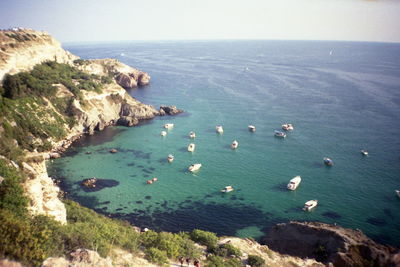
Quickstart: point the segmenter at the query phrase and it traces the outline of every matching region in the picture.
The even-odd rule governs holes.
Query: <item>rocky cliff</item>
[[[281,253],[296,256],[303,258],[315,258],[322,262],[331,263],[335,266],[400,266],[400,253],[398,249],[376,243],[360,231],[317,222],[292,222],[288,223],[284,223],[274,226],[264,241],[272,249]]]
[[[59,152],[64,150],[76,139],[85,134],[93,134],[95,130],[103,130],[106,126],[118,124],[128,126],[134,126],[141,120],[154,118],[160,113],[152,106],[143,104],[130,96],[124,89],[149,84],[150,77],[147,73],[133,68],[113,59],[87,60],[82,60],[61,48],[60,43],[44,32],[40,32],[27,29],[0,30],[0,81],[8,74],[14,74],[32,69],[37,64],[48,61],[54,61],[67,64],[88,74],[106,78],[111,81],[102,84],[101,92],[86,90],[80,90],[80,98],[76,96],[62,84],[54,84],[58,89],[56,95],[58,103],[72,101],[68,108],[76,123],[71,127],[65,123],[62,127],[66,134],[60,141],[50,137],[45,140],[52,144],[54,152]],[[29,210],[35,215],[42,214],[51,216],[62,223],[66,223],[66,211],[58,197],[59,190],[48,176],[45,165],[44,160],[58,154],[38,153],[29,153],[29,157],[36,159],[33,161],[27,160],[22,168],[30,177],[24,185],[26,193],[31,198]],[[46,105],[39,107],[41,114],[47,114],[40,118],[41,122],[54,120],[53,116],[57,113],[62,119],[64,115],[59,113],[55,107],[53,101],[43,98]],[[15,122],[4,118],[6,122],[15,127],[19,127]],[[31,135],[33,142],[44,142],[33,135]],[[71,83],[77,83],[73,79]]]
[[[0,81],[2,80],[5,74],[14,74],[23,71],[29,70],[35,65],[49,60],[61,63],[72,63],[77,57],[66,51],[62,48],[60,43],[45,32],[35,31],[34,30],[17,28],[12,30],[0,30]]]

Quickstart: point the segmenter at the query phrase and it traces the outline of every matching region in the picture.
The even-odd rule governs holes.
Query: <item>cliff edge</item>
[[[17,28],[0,31],[0,76],[2,97],[1,102],[6,108],[0,119],[0,137],[3,138],[1,154],[7,158],[12,157],[14,151],[24,151],[26,158],[19,162],[21,169],[28,174],[29,179],[23,185],[25,192],[30,197],[29,209],[32,215],[47,215],[62,223],[66,223],[66,213],[64,205],[58,198],[59,189],[48,176],[44,161],[58,155],[53,152],[62,152],[75,140],[84,134],[92,134],[97,130],[102,131],[106,126],[113,125],[135,126],[141,120],[151,119],[160,114],[153,106],[144,104],[130,96],[124,88],[132,88],[150,83],[150,77],[147,73],[128,66],[114,59],[83,60],[62,48],[60,43],[45,32]]]
[[[379,244],[370,239],[360,231],[327,224],[318,222],[297,222],[292,222],[278,224],[272,228],[264,241],[270,248],[280,253],[305,258],[316,258],[319,262],[331,263],[335,266],[341,266],[345,267],[349,266],[400,266],[400,254],[399,250],[392,247]]]

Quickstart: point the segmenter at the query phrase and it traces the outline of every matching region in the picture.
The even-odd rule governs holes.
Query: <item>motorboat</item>
[[[169,163],[173,162],[174,158],[175,157],[171,154],[169,154],[167,158],[167,159]]]
[[[303,208],[303,210],[308,211],[310,211],[318,205],[318,200],[310,200],[306,202]]]
[[[223,127],[221,125],[217,125],[219,126],[216,126],[216,132],[222,134],[223,132]]]
[[[293,190],[291,191],[296,190],[299,185],[301,181],[301,177],[300,176],[296,176],[290,180],[287,186],[287,189],[291,190]]]
[[[193,164],[188,167],[188,169],[191,173],[192,172],[199,170],[201,168],[202,164],[198,163],[194,164]]]
[[[324,157],[323,160],[325,165],[330,166],[334,165],[333,164],[333,160],[327,157]]]
[[[193,152],[195,149],[195,144],[194,143],[190,143],[187,148],[187,149],[189,152]]]
[[[249,131],[254,132],[256,131],[256,127],[253,125],[249,125],[248,127]]]
[[[234,190],[232,186],[226,186],[224,189],[220,190],[221,192],[226,193],[230,192]]]
[[[161,131],[161,136],[166,136],[167,134],[167,132],[165,131]]]
[[[189,134],[189,137],[192,139],[194,139],[196,136],[195,132],[191,131]]]
[[[400,196],[400,190],[395,190],[396,193],[399,198]]]
[[[232,150],[233,149],[236,149],[237,148],[239,143],[235,140],[234,140],[231,145]]]
[[[361,154],[365,156],[368,156],[369,154],[367,150],[361,150]]]
[[[275,130],[274,133],[275,137],[284,138],[286,137],[286,133],[279,131]]]
[[[282,129],[286,131],[292,131],[294,128],[292,124],[287,123],[282,125]]]
[[[168,124],[164,124],[164,128],[169,129],[173,128],[174,126],[174,124],[170,123],[166,123]]]

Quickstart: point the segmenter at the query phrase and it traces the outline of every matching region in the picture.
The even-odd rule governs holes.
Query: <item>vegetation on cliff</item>
[[[0,226],[0,235],[2,242],[0,249],[0,258],[4,257],[20,261],[27,265],[38,266],[49,256],[63,256],[79,248],[85,248],[97,251],[103,257],[108,256],[114,247],[122,248],[132,253],[144,251],[147,259],[158,264],[162,265],[181,256],[193,259],[201,256],[202,251],[194,241],[198,241],[202,244],[207,244],[209,252],[215,253],[209,258],[209,266],[242,266],[238,259],[229,259],[231,255],[238,256],[241,252],[232,245],[217,246],[218,239],[215,234],[197,229],[190,233],[183,232],[175,233],[148,231],[140,234],[130,223],[105,217],[70,200],[64,200],[67,210],[67,216],[68,224],[63,225],[46,216],[30,216],[27,210],[28,199],[24,195],[20,182],[26,178],[22,172],[16,169],[5,160],[0,160],[0,174],[4,179],[0,187],[0,218],[2,222]]]
[[[50,61],[36,66],[29,72],[23,72],[13,75],[6,75],[0,90],[0,125],[3,130],[0,141],[0,154],[14,160],[18,160],[22,154],[22,149],[43,151],[50,150],[52,147],[50,140],[60,141],[66,134],[65,127],[72,127],[75,123],[71,106],[75,99],[82,99],[82,90],[93,91],[100,93],[104,84],[111,83],[112,79],[109,77],[85,73],[70,65]],[[60,96],[58,93],[61,86],[66,87],[70,94],[64,94]]]

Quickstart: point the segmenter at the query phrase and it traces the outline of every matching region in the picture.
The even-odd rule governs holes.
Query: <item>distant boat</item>
[[[235,140],[234,140],[231,145],[232,150],[233,149],[236,149],[238,146],[238,142]]]
[[[165,131],[161,131],[161,136],[166,136],[167,134],[167,132]]]
[[[303,208],[303,210],[308,211],[310,211],[318,205],[318,200],[310,200],[306,202]]]
[[[400,190],[395,190],[396,193],[399,198],[400,196]]]
[[[256,127],[253,125],[249,125],[248,127],[249,131],[254,132],[256,131]]]
[[[202,166],[202,164],[198,163],[194,164],[193,164],[188,167],[188,169],[191,173],[192,172],[199,170]]]
[[[334,165],[333,164],[333,160],[327,157],[324,157],[323,160],[325,165],[330,166]]]
[[[274,133],[275,137],[284,138],[286,137],[286,133],[279,131],[275,130]]]
[[[301,181],[301,177],[299,176],[295,176],[297,177],[292,178],[289,182],[287,186],[287,190],[288,189],[293,191],[296,190],[299,185]]]
[[[174,126],[174,124],[170,123],[166,123],[168,124],[164,124],[164,128],[169,129],[173,128]]]
[[[361,154],[365,156],[368,156],[369,154],[367,150],[361,150]]]
[[[294,128],[292,124],[288,123],[282,125],[282,129],[286,131],[292,131]]]
[[[174,158],[175,157],[171,154],[169,154],[167,158],[167,159],[169,163],[173,162]]]
[[[219,126],[216,126],[216,132],[222,134],[223,132],[223,127],[221,125],[217,125]]]
[[[230,192],[234,190],[232,186],[226,186],[225,188],[221,190],[221,192],[226,193]]]
[[[189,134],[189,137],[192,139],[194,139],[196,136],[195,132],[191,131]]]
[[[189,152],[193,152],[195,149],[195,145],[196,144],[193,143],[189,144],[187,149]]]

